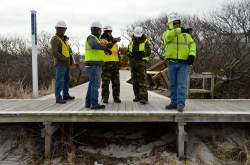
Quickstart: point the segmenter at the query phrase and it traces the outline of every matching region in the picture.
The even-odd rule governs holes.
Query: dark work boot
[[[133,99],[133,102],[137,102],[141,101],[137,98]]]
[[[166,109],[177,109],[177,106],[171,103],[164,108]]]
[[[56,100],[56,103],[62,104],[66,104],[67,102],[67,101],[63,99],[60,99]]]
[[[143,98],[143,99],[140,100],[141,105],[142,104],[145,104],[149,101],[147,100]]]
[[[91,106],[90,109],[105,109],[105,105],[98,104],[94,106]]]
[[[85,108],[90,108],[90,105],[85,105]]]
[[[70,95],[66,97],[63,97],[63,100],[72,100],[76,98],[74,96],[70,96]]]
[[[122,103],[121,102],[120,98],[114,98],[114,102],[118,103]]]
[[[184,110],[184,106],[179,104],[177,107],[177,109],[179,112],[183,112]]]
[[[103,103],[108,103],[108,99],[104,98],[106,99],[103,98]]]

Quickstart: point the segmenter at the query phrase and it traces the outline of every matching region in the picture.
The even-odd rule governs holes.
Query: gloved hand
[[[64,40],[62,41],[68,41],[69,39],[70,38],[66,35],[64,35],[62,39]]]
[[[194,56],[193,55],[189,55],[187,61],[188,65],[192,65],[194,62]]]
[[[138,55],[139,59],[141,59],[145,56],[145,52],[141,51],[139,51]]]
[[[130,52],[126,52],[126,54],[130,57],[134,57],[134,54]]]
[[[122,64],[120,60],[118,63],[118,67],[121,68],[122,66]]]
[[[163,56],[159,56],[161,60],[165,60],[165,57]]]
[[[192,30],[192,28],[187,28],[181,27],[182,33],[186,33],[190,34]]]
[[[112,51],[107,47],[106,46],[105,53],[111,55],[112,55]]]
[[[122,41],[121,40],[121,38],[119,37],[115,38],[113,40],[114,43]]]

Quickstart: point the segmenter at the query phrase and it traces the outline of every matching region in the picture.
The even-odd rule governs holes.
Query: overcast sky
[[[155,18],[164,13],[169,13],[174,12],[192,14],[200,14],[204,12],[219,9],[221,4],[229,0],[125,0],[51,0],[0,0],[0,19],[1,29],[0,34],[3,35],[15,34],[27,36],[27,38],[30,38],[31,25],[30,24],[30,10],[37,10],[37,25],[38,33],[42,31],[55,32],[54,26],[58,20],[64,20],[68,27],[66,34],[70,37],[75,37],[85,39],[90,32],[89,27],[92,21],[99,20],[104,24],[111,24],[113,28],[113,37],[121,36],[121,29],[125,29],[127,25],[129,25],[137,21],[146,19],[147,18]]]

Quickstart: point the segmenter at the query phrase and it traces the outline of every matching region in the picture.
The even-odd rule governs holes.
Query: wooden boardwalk
[[[85,109],[83,99],[77,99],[66,104],[56,104],[54,99],[52,100],[15,100],[12,99],[8,100],[0,100],[0,122],[7,122],[5,123],[14,122],[152,122],[156,121],[161,122],[250,122],[250,100],[188,100],[184,113],[180,113],[175,110],[165,110],[164,107],[170,101],[162,99],[151,99],[147,105],[141,105],[140,103],[134,102],[130,99],[122,100],[122,104],[112,103],[107,104],[105,110],[97,110]]]
[[[171,101],[166,97],[150,92],[149,93],[149,103],[145,105],[141,105],[140,103],[132,101],[134,97],[132,86],[124,81],[130,77],[130,71],[121,71],[121,97],[122,103],[118,104],[113,102],[112,96],[110,96],[109,102],[104,110],[93,110],[84,108],[84,100],[88,84],[84,84],[80,86],[70,89],[70,94],[76,96],[76,99],[72,101],[68,101],[67,104],[56,104],[55,99],[53,94],[48,96],[37,99],[0,99],[0,122],[4,123],[23,122],[41,122],[45,123],[45,129],[48,133],[47,142],[45,136],[45,143],[50,144],[51,135],[53,134],[52,128],[53,128],[51,123],[58,122],[176,122],[178,125],[178,154],[180,157],[184,156],[184,140],[185,138],[184,125],[189,122],[250,122],[250,100],[187,100],[185,109],[183,113],[180,113],[175,110],[166,110],[165,107]],[[50,148],[44,152],[50,152]]]

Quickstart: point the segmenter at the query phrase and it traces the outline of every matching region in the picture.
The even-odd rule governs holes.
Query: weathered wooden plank
[[[125,100],[125,109],[126,113],[133,113],[133,107],[130,100]]]
[[[0,106],[0,110],[3,110],[4,111],[8,108],[19,104],[20,100],[12,99],[6,99],[6,100],[3,105],[2,103]],[[27,100],[22,100],[24,102]]]
[[[158,99],[153,99],[155,100],[151,100],[150,99],[149,104],[151,107],[151,113],[152,111],[155,112],[159,112],[160,111],[161,112],[164,106],[163,106],[161,102],[160,103]]]
[[[147,74],[154,74],[152,75],[160,73],[160,71],[146,71]]]
[[[117,114],[121,114],[126,113],[126,100],[121,100],[122,102],[118,104],[118,107]]]
[[[82,99],[77,99],[69,101],[65,104],[70,104],[71,105],[69,109],[63,111],[68,113],[72,112],[76,112],[74,111],[78,112],[79,110],[80,109],[84,107],[84,104]]]
[[[171,102],[159,97],[159,99],[149,99],[149,103],[145,105],[142,105],[138,102],[134,102],[130,99],[123,99],[121,104],[111,102],[106,105],[106,110],[92,110],[84,107],[84,99],[78,99],[68,102],[65,105],[57,104],[52,100],[37,100],[33,99],[29,100],[1,100],[0,108],[6,107],[7,109],[0,111],[0,122],[44,122],[48,121],[55,122],[68,122],[72,121],[77,122],[83,122],[87,121],[94,122],[122,122],[120,121],[129,122],[136,122],[145,121],[143,122],[158,121],[195,122],[246,122],[250,122],[250,100],[187,100],[185,109],[183,113],[180,113],[176,110],[165,110],[165,106]]]
[[[14,103],[13,100],[7,99],[0,99],[0,102],[1,108],[9,105],[9,104],[13,104]]]
[[[222,103],[228,106],[229,107],[233,107],[231,108],[237,109],[241,111],[249,111],[250,109],[250,100],[249,102],[245,101],[225,101]]]
[[[3,110],[8,111],[17,111],[21,109],[21,110],[25,110],[27,109],[26,107],[31,104],[33,104],[37,102],[36,100],[23,100],[25,101],[19,100],[15,100],[15,102],[14,100],[15,104],[10,105]]]
[[[143,113],[139,106],[140,103],[138,102],[132,102],[133,112],[134,115],[139,115]]]
[[[52,105],[56,103],[55,102],[51,100],[43,100],[39,101],[36,101],[28,104],[24,106],[26,107],[20,107],[20,109],[23,108],[23,110],[30,111],[35,111],[35,110],[39,112],[39,110],[40,112],[43,108],[48,107]]]

